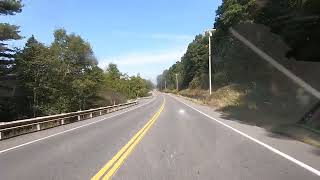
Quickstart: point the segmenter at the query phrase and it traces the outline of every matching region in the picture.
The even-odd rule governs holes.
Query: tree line
[[[1,121],[8,121],[16,119],[20,119],[80,110],[125,102],[126,100],[148,95],[147,94],[153,87],[152,82],[139,76],[129,76],[119,71],[116,64],[111,64],[104,70],[98,67],[98,62],[89,43],[79,36],[73,33],[69,33],[64,29],[58,29],[54,31],[54,40],[50,45],[46,45],[37,40],[34,36],[29,37],[23,49],[11,48],[5,43],[9,40],[17,40],[22,38],[19,34],[19,27],[6,23],[0,23],[0,98],[0,117]],[[0,2],[0,15],[14,15],[21,12],[23,6],[21,1],[17,0],[5,0]]]
[[[216,11],[214,26],[216,30],[212,38],[212,51],[213,57],[212,70],[213,82],[218,86],[222,86],[231,82],[239,82],[251,80],[256,80],[265,76],[253,76],[265,73],[257,66],[260,63],[253,60],[260,58],[250,52],[244,45],[233,37],[229,32],[229,28],[233,27],[242,33],[256,45],[276,58],[281,60],[285,58],[291,60],[286,64],[295,63],[294,61],[302,61],[307,62],[314,61],[318,62],[320,58],[317,44],[320,40],[319,32],[320,28],[320,1],[314,0],[269,0],[265,1],[255,0],[224,0]],[[163,90],[166,81],[167,88],[172,89],[176,88],[175,74],[178,74],[179,85],[180,89],[193,88],[208,89],[208,33],[204,33],[196,36],[194,40],[189,44],[186,53],[172,66],[157,77],[158,88]]]
[[[314,69],[319,68],[320,54],[318,43],[320,40],[320,1],[315,0],[223,0],[221,4],[216,11],[214,26],[216,30],[212,38],[212,82],[214,90],[233,84],[236,84],[246,91],[246,96],[241,99],[242,102],[252,101],[259,107],[263,107],[271,104],[280,111],[287,113],[284,109],[291,109],[293,105],[301,115],[305,111],[317,101],[302,89],[298,87],[249,49],[241,42],[231,35],[229,28],[233,28],[262,50],[273,57],[281,64],[316,88],[320,89],[320,84],[316,82],[319,75]],[[208,33],[204,33],[197,36],[188,46],[186,53],[174,64],[157,77],[157,88],[162,90],[166,87],[169,90],[176,90],[176,73],[178,76],[179,90],[188,89],[199,89],[208,90],[208,44],[209,42]]]

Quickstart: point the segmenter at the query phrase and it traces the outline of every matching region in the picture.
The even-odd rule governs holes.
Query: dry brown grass
[[[216,109],[224,108],[230,106],[240,106],[241,104],[241,98],[242,98],[247,94],[246,90],[238,85],[232,84],[234,85],[223,86],[225,87],[220,88],[215,91],[214,90],[210,96],[208,90],[194,89],[190,89],[180,90],[178,94],[191,100],[204,104],[208,105],[213,108]]]
[[[230,85],[220,88],[212,93],[211,95],[206,98],[206,104],[215,108],[224,108],[230,106],[240,106],[241,104],[241,98],[242,98],[246,95],[246,91],[242,88],[236,85]]]

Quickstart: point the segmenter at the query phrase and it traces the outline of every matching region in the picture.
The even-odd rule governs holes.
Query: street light
[[[212,70],[211,65],[211,38],[213,34],[216,30],[217,29],[212,29],[207,31],[209,34],[209,57],[208,62],[209,60],[208,64],[209,62],[209,93],[211,96],[212,92],[212,83],[211,70],[212,72],[211,68]]]

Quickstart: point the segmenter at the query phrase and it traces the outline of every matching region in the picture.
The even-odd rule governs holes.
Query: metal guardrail
[[[51,128],[84,120],[110,113],[116,111],[130,107],[138,104],[138,101],[128,102],[129,103],[120,104],[112,106],[103,107],[81,111],[66,113],[56,115],[40,117],[10,122],[8,123],[0,124],[0,140],[6,139],[24,134],[25,134]]]

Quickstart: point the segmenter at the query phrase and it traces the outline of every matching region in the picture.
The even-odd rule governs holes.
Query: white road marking
[[[0,151],[0,154],[7,152],[11,150],[13,150],[24,146],[38,142],[55,136],[68,132],[73,131],[77,129],[85,127],[90,125],[95,124],[108,119],[115,117],[120,115],[134,110],[147,105],[155,100],[155,98],[146,103],[131,109],[125,111],[111,116],[97,121],[86,124],[73,128],[67,130],[54,134],[38,139],[25,143],[9,148],[5,149]]]
[[[292,157],[285,153],[284,153],[277,149],[256,139],[234,128],[224,123],[217,119],[212,117],[201,111],[189,105],[175,97],[171,95],[169,95],[178,101],[182,103],[188,107],[196,111],[209,118],[226,127],[249,139],[255,142],[256,143],[261,145],[271,151],[281,156],[307,170],[319,176],[320,176],[320,171],[298,160]]]

